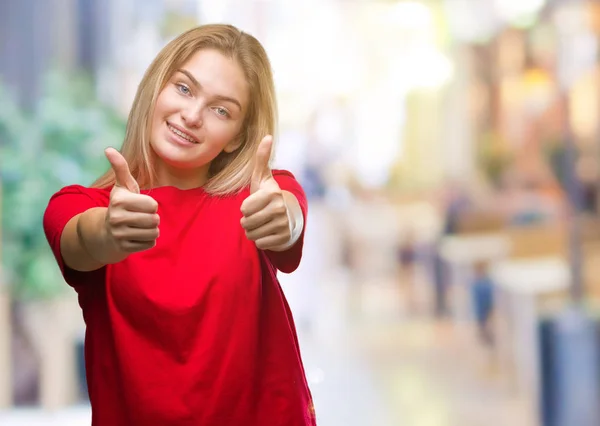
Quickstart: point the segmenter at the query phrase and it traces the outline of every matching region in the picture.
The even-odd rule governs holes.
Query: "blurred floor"
[[[5,426],[83,426],[90,425],[90,411],[88,406],[78,406],[52,412],[42,411],[34,408],[28,409],[19,409],[8,412],[0,412],[0,425]]]
[[[298,274],[282,277],[282,283],[295,313],[307,375],[313,393],[319,426],[536,426],[526,422],[526,409],[495,369],[492,357],[477,341],[475,332],[469,322],[438,322],[429,314],[427,304],[429,282],[419,273],[417,280],[420,291],[414,291],[394,273],[367,274],[369,280],[361,279],[361,275],[323,264],[323,257],[316,256],[312,265],[310,260]],[[89,408],[84,406],[52,413],[23,409],[0,414],[0,426],[74,426],[89,425]],[[315,253],[320,243],[307,235],[307,248]],[[316,219],[312,224],[319,232],[329,229]],[[320,275],[319,285],[314,285],[316,275]],[[299,290],[304,281],[305,292]]]
[[[534,426],[527,420],[527,410],[523,403],[511,390],[506,381],[495,369],[493,359],[475,339],[475,332],[467,322],[459,325],[434,321],[426,316],[419,319],[379,311],[370,317],[352,321],[344,338],[339,335],[335,343],[323,336],[317,344],[315,337],[302,337],[305,360],[319,420],[321,426],[489,426]],[[395,283],[391,281],[373,287],[365,292],[381,292],[380,297],[389,299],[397,290]],[[345,299],[339,292],[337,300]]]

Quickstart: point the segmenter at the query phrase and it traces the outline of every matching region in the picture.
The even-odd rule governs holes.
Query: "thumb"
[[[106,148],[105,154],[115,173],[116,180],[115,185],[124,188],[133,193],[140,193],[139,185],[131,173],[127,162],[120,152],[113,148]]]
[[[266,135],[261,141],[257,149],[254,168],[252,176],[252,186],[254,189],[258,189],[258,185],[262,182],[272,177],[269,162],[271,157],[273,144],[273,137],[270,135]]]

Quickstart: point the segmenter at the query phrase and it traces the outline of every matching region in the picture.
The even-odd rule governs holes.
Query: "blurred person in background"
[[[493,282],[489,272],[489,265],[482,261],[475,265],[474,274],[474,278],[471,287],[471,293],[472,301],[478,333],[480,341],[486,345],[491,345],[493,342],[493,337],[491,320],[494,303],[494,293]]]
[[[459,227],[462,216],[470,210],[473,204],[465,187],[461,184],[457,182],[451,182],[445,187],[441,198],[442,202],[441,210],[442,216],[442,228],[440,234],[434,242],[432,249],[432,260],[434,292],[434,315],[438,318],[446,318],[449,314],[448,298],[449,272],[448,266],[443,258],[439,249],[442,239],[446,236],[453,235],[459,232]]]
[[[399,240],[396,254],[399,271],[399,277],[400,293],[403,300],[406,300],[408,310],[411,315],[417,313],[416,288],[416,270],[418,258],[418,243],[416,235],[416,231],[409,228]]]
[[[270,63],[261,44],[253,37],[227,25],[206,25],[186,32],[168,44],[153,61],[140,84],[130,115],[122,151],[105,150],[112,168],[90,188],[74,185],[65,187],[52,197],[44,214],[44,231],[65,279],[78,294],[86,325],[86,365],[93,426],[210,425],[270,425],[303,426],[316,424],[312,400],[305,377],[293,319],[276,277],[277,270],[290,274],[298,267],[302,254],[307,201],[303,190],[291,173],[270,168],[276,117],[276,100]]]

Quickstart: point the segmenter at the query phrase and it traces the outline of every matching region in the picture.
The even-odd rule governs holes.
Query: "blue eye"
[[[189,95],[191,92],[189,88],[185,85],[180,83],[179,82],[176,86],[179,92],[185,95]]]
[[[224,108],[220,107],[216,107],[215,110],[219,116],[228,117],[229,115],[228,111]]]

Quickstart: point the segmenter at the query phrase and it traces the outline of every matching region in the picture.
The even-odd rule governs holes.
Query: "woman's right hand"
[[[116,182],[111,192],[109,203],[105,218],[105,234],[117,250],[126,253],[132,253],[147,250],[155,246],[159,233],[159,226],[158,203],[151,197],[140,193],[139,186],[130,171],[126,160],[118,151],[112,148],[107,148],[105,154],[115,173]]]

